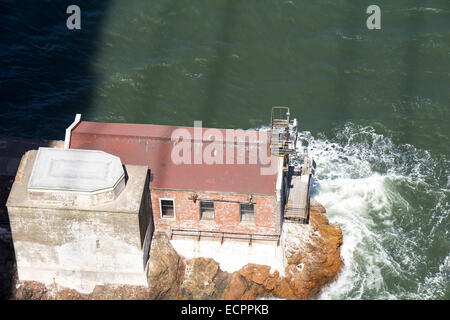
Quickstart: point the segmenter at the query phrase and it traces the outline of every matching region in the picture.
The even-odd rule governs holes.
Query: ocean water
[[[0,4],[0,135],[53,139],[63,139],[65,129],[79,112],[86,121],[145,123],[192,126],[194,120],[202,120],[205,127],[236,128],[260,128],[269,125],[271,106],[289,106],[293,117],[299,120],[302,143],[315,158],[318,168],[313,195],[327,207],[329,220],[344,230],[342,251],[345,267],[337,281],[323,291],[320,299],[449,299],[450,243],[449,235],[450,5],[449,0],[394,0],[387,2],[336,0],[300,1],[238,0],[145,0],[123,1],[118,0],[76,1],[81,9],[81,30],[68,30],[66,9],[73,1],[29,0],[2,0]],[[377,3],[381,9],[381,30],[368,30],[366,8]]]
[[[314,137],[308,131],[301,134],[301,139],[308,142],[311,154],[319,163],[313,192],[316,199],[326,207],[329,221],[342,227],[344,237],[341,253],[345,266],[338,280],[329,287],[325,289],[320,298],[325,299],[449,299],[449,270],[450,266],[449,243],[449,211],[448,160],[443,156],[433,156],[426,150],[419,149],[409,144],[394,144],[391,138],[376,132],[373,127],[347,123],[341,127],[335,128],[335,135],[330,139],[321,134]]]

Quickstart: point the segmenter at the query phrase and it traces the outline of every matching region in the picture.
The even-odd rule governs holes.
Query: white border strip
[[[278,170],[276,184],[276,191],[277,201],[281,201],[281,192],[283,180],[283,164],[284,160],[283,157],[278,157]]]
[[[69,149],[71,138],[71,134],[74,127],[80,122],[81,118],[81,114],[76,114],[74,122],[66,129],[64,144],[64,149]]]

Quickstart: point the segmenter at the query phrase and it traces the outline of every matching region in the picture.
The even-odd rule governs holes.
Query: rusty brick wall
[[[151,189],[151,195],[154,219],[155,229],[189,229],[193,230],[253,234],[279,235],[280,231],[280,216],[275,196],[253,196],[255,221],[251,223],[240,222],[240,212],[239,202],[247,202],[249,196],[237,194],[196,192],[199,199],[219,199],[237,201],[236,203],[232,202],[228,202],[214,201],[215,215],[215,221],[200,221],[200,201],[195,201],[189,199],[193,191],[177,191],[171,190]],[[159,198],[172,198],[175,202],[175,219],[171,220],[161,218],[160,209]]]

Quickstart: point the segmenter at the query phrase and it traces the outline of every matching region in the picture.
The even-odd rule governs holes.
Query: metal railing
[[[274,125],[282,124],[283,126],[289,124],[289,122],[290,112],[289,107],[285,107],[275,106],[273,108],[272,106],[271,119],[271,127],[274,127]]]
[[[225,239],[244,240],[249,242],[249,245],[251,245],[253,241],[270,241],[277,242],[278,246],[280,242],[280,235],[274,234],[262,234],[240,233],[213,231],[190,230],[186,229],[170,229],[170,239],[173,239],[173,236],[184,236],[197,238],[198,241],[202,238],[211,238],[220,239],[222,244]]]
[[[297,137],[296,120],[294,119],[291,124],[290,119],[290,111],[288,107],[273,107],[271,115],[271,123],[270,146],[270,150],[273,155],[280,156],[284,156],[288,154],[292,154],[296,153],[296,145]]]

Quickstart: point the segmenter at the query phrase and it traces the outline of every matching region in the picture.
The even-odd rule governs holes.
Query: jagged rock
[[[148,280],[150,292],[149,299],[175,299],[179,298],[182,280],[184,275],[185,266],[184,262],[171,245],[167,236],[165,233],[155,233],[152,241],[150,253],[150,258],[148,262]]]
[[[311,198],[310,201],[310,205],[311,211],[313,211],[321,213],[326,213],[326,211],[325,207],[316,200],[313,198]]]
[[[277,285],[280,280],[278,270],[272,273],[270,267],[268,266],[252,264],[249,264],[244,267],[238,271],[240,275],[249,280],[255,283],[264,287],[269,291],[273,290]]]
[[[335,280],[343,264],[340,254],[340,247],[342,243],[342,230],[337,226],[329,225],[328,219],[321,213],[317,210],[311,210],[309,225],[301,225],[295,224],[285,225],[285,256],[287,265],[285,269],[285,276],[288,286],[285,286],[284,290],[276,290],[276,294],[282,297],[289,298],[295,297],[297,299],[313,298],[318,294],[321,288]]]
[[[248,289],[248,284],[246,279],[238,273],[236,271],[232,276],[231,280],[229,284],[225,289],[221,297],[222,299],[231,300],[235,300],[242,299],[242,298]]]
[[[182,299],[199,299],[203,300],[210,299],[218,299],[223,291],[230,281],[230,274],[221,270],[217,262],[209,258],[197,258],[186,261],[186,269],[182,286]]]
[[[95,300],[146,300],[150,299],[150,291],[148,288],[141,286],[119,285],[113,285],[109,284],[102,286],[96,286],[91,294],[88,295],[88,299]]]
[[[286,261],[285,276],[281,278],[277,270],[272,273],[270,267],[261,265],[249,264],[233,274],[232,280],[222,296],[225,299],[252,299],[263,296],[272,296],[290,299],[303,299],[315,297],[325,285],[335,280],[343,264],[340,255],[340,247],[342,243],[342,230],[337,226],[329,225],[328,219],[322,214],[326,211],[324,207],[315,201],[311,205],[310,224],[306,225],[291,223],[284,223],[283,243]]]

